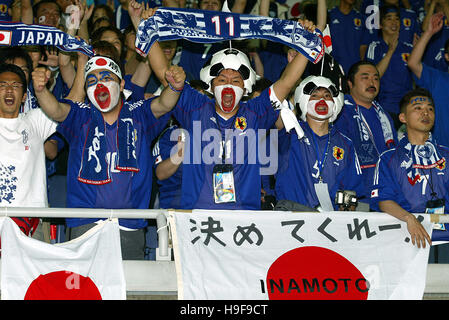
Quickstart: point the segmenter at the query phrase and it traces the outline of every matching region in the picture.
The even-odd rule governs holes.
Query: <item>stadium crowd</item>
[[[422,248],[431,243],[430,237],[412,213],[449,213],[449,173],[445,162],[449,155],[449,131],[445,123],[449,93],[449,0],[371,0],[303,1],[293,6],[281,0],[173,0],[142,2],[134,0],[40,0],[0,0],[0,25],[14,22],[55,27],[92,45],[95,56],[59,50],[53,46],[0,46],[0,206],[104,208],[112,209],[139,208],[324,211],[349,210],[386,212],[406,223],[413,243]],[[305,55],[277,42],[259,39],[196,43],[185,39],[155,42],[145,58],[135,48],[139,22],[153,16],[159,7],[222,11],[224,7],[231,12],[297,21],[309,32],[319,31],[332,39],[320,61],[314,65]],[[120,219],[123,259],[153,259],[157,242],[155,225],[144,219]],[[46,240],[46,226],[58,226],[63,235],[60,241],[74,239],[95,225],[95,219],[14,218],[25,234]]]

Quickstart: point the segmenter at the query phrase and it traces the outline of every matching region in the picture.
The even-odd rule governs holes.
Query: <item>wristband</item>
[[[178,89],[174,88],[169,82],[168,85],[172,91],[179,93],[180,93],[183,91],[184,85],[182,88]]]

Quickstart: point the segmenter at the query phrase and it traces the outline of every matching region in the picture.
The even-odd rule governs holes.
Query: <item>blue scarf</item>
[[[94,107],[90,108],[92,114],[91,121],[84,146],[78,180],[84,183],[98,185],[106,184],[111,182],[110,174],[106,160],[106,136],[105,134],[106,126],[101,112]],[[126,171],[139,172],[137,162],[134,131],[132,115],[128,104],[124,104],[121,108],[117,122],[117,138],[116,138],[118,157],[116,169],[120,171]]]
[[[411,185],[415,185],[416,182],[420,180],[421,174],[420,175],[421,170],[425,169],[429,169],[436,168],[440,170],[444,169],[445,165],[445,158],[440,156],[437,150],[437,145],[432,136],[429,132],[429,137],[424,145],[413,145],[410,143],[406,133],[400,141],[400,145],[407,151],[407,161],[404,160],[401,164],[401,167],[404,167],[406,171],[408,180]]]
[[[54,46],[63,51],[69,52],[76,51],[83,53],[89,56],[93,56],[93,48],[83,40],[69,35],[54,27],[39,25],[29,25],[22,23],[10,23],[3,21],[0,24],[0,46],[12,46],[35,45],[41,45]]]
[[[267,17],[218,11],[187,9],[159,8],[152,17],[141,21],[138,28],[135,45],[137,50],[142,56],[146,56],[155,41],[162,41],[182,39],[200,43],[211,43],[237,39],[265,39],[286,45],[298,51],[315,64],[320,60],[324,52],[324,46],[321,33],[317,28],[313,34],[305,30],[298,22]]]

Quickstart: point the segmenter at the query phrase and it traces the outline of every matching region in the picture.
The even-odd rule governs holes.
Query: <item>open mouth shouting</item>
[[[230,112],[234,109],[235,101],[235,93],[233,89],[231,88],[224,88],[221,95],[222,99],[222,103],[223,111],[226,112]]]
[[[323,116],[328,114],[328,107],[327,103],[323,100],[319,100],[315,105],[315,110],[316,114],[321,115]]]
[[[9,107],[11,107],[15,105],[15,99],[14,95],[6,95],[4,98],[4,104]]]
[[[221,85],[214,88],[215,97],[220,108],[224,113],[231,113],[235,109],[243,95],[243,89],[237,86],[231,85]]]
[[[109,107],[111,99],[110,93],[108,88],[102,84],[98,84],[94,92],[94,97],[99,107],[103,110],[107,109]]]

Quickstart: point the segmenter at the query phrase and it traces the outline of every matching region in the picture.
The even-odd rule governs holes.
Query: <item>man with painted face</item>
[[[156,98],[134,102],[126,102],[122,94],[124,83],[121,69],[118,62],[104,56],[94,56],[87,61],[84,72],[86,94],[91,104],[77,103],[67,100],[58,102],[45,86],[48,79],[48,73],[40,67],[33,72],[33,80],[36,96],[42,108],[50,117],[59,122],[58,130],[66,139],[69,145],[67,201],[67,207],[88,208],[111,208],[115,209],[128,208],[147,209],[150,203],[152,172],[150,145],[152,141],[167,123],[170,111],[175,105],[184,86],[185,74],[181,67],[172,66],[166,72],[166,79],[170,85]],[[123,259],[144,259],[144,238],[147,221],[143,219],[120,219],[122,249]],[[77,237],[93,226],[96,219],[65,219],[69,229],[69,239]]]
[[[279,151],[280,155],[278,172],[276,176],[276,196],[278,200],[290,200],[311,208],[316,208],[321,211],[332,211],[342,209],[333,202],[337,191],[350,190],[361,195],[363,189],[361,171],[357,156],[351,140],[339,132],[332,124],[337,117],[343,105],[343,95],[329,79],[321,76],[310,76],[303,80],[295,91],[294,99],[295,105],[299,107],[301,120],[300,124],[304,132],[304,137],[299,140],[295,131],[288,135],[283,129],[279,134]]]
[[[280,79],[255,98],[242,102],[243,97],[251,93],[256,77],[247,56],[239,50],[229,48],[216,52],[200,72],[201,80],[207,84],[207,90],[213,97],[199,93],[186,84],[173,115],[187,132],[182,170],[182,195],[181,208],[216,209],[238,209],[259,210],[261,203],[260,199],[261,181],[260,174],[261,160],[272,161],[277,167],[277,152],[271,152],[268,158],[265,152],[265,141],[259,143],[266,135],[267,131],[275,126],[282,128],[284,124],[280,116],[281,111],[273,106],[280,106],[303,72],[308,61],[302,54],[298,54],[286,68]],[[309,31],[316,30],[314,25],[306,21],[303,26]]]

